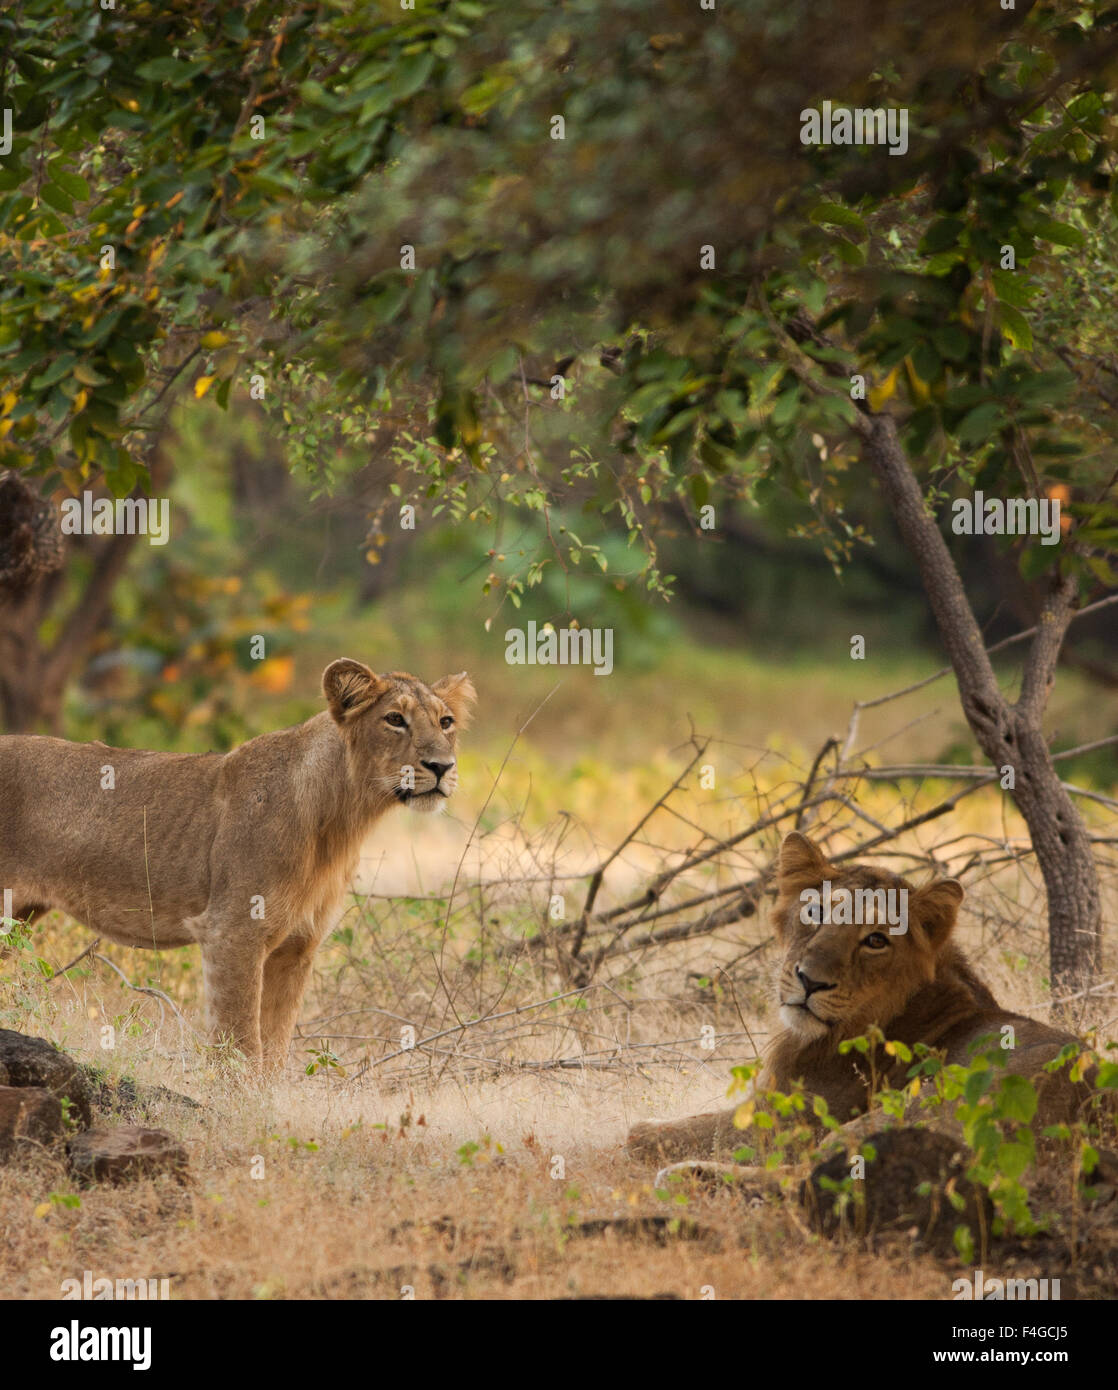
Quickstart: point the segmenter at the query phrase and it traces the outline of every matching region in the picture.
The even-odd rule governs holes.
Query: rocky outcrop
[[[48,1089],[32,1086],[22,1087],[0,1086],[0,1161],[5,1161],[22,1156],[36,1147],[49,1146],[62,1138],[64,1133],[62,1107],[57,1097]]]
[[[76,1176],[88,1182],[101,1182],[117,1184],[140,1177],[150,1177],[167,1171],[181,1177],[187,1172],[188,1160],[185,1149],[166,1131],[135,1126],[117,1126],[89,1129],[72,1138],[67,1145],[70,1166]]]
[[[58,1050],[46,1039],[27,1035],[7,1029],[0,1029],[0,1066],[7,1075],[7,1084],[13,1087],[40,1087],[50,1091],[60,1102],[69,1101],[69,1117],[82,1128],[89,1128],[93,1119],[93,1093],[83,1068],[66,1054]]]

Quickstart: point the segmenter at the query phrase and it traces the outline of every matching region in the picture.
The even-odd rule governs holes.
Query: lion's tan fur
[[[1072,1120],[1090,1093],[1087,1084],[1072,1084],[1065,1068],[1054,1074],[1042,1070],[1074,1036],[1002,1008],[950,938],[964,891],[954,880],[938,880],[919,889],[896,875],[866,866],[831,864],[807,837],[793,832],[782,845],[773,918],[775,936],[783,951],[777,990],[784,1029],[775,1038],[766,1055],[760,1088],[790,1092],[797,1083],[825,1100],[832,1115],[845,1123],[864,1111],[870,1099],[871,1073],[858,1051],[840,1054],[838,1044],[878,1026],[889,1040],[941,1049],[948,1064],[968,1064],[982,1039],[1005,1046],[1006,1071],[1029,1077],[1038,1088],[1040,1124]],[[861,944],[877,923],[806,923],[801,920],[804,890],[819,889],[826,879],[834,889],[887,888],[908,893],[908,930],[894,936],[881,924],[888,945],[875,951]],[[627,1147],[634,1156],[661,1159],[707,1158],[742,1146],[742,1132],[733,1125],[738,1106],[668,1124],[639,1124],[631,1131]],[[878,1051],[877,1088],[905,1085],[906,1063],[890,1061]],[[803,978],[823,986],[812,994],[811,1018]]]
[[[329,709],[297,726],[257,737],[226,754],[178,755],[27,736],[0,737],[0,888],[12,889],[15,916],[23,918],[49,907],[63,908],[99,935],[129,946],[164,948],[198,943],[202,950],[207,1011],[214,1034],[228,1038],[251,1060],[277,1067],[285,1058],[315,950],[337,919],[366,834],[385,811],[405,801],[422,810],[438,809],[456,786],[456,732],[467,718],[475,692],[465,672],[428,685],[401,671],[379,676],[360,663],[345,658],[329,665],[322,678]]]

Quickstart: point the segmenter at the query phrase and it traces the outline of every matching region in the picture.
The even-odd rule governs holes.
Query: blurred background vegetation
[[[428,677],[469,666],[483,701],[465,756],[493,769],[536,708],[507,774],[542,818],[570,802],[556,775],[598,798],[601,830],[625,819],[696,728],[738,748],[737,770],[772,747],[808,764],[857,702],[909,684],[943,664],[922,583],[850,425],[895,421],[988,643],[1033,625],[1054,582],[1070,581],[1083,604],[1113,589],[1118,510],[1113,462],[1115,118],[1118,19],[1088,0],[969,11],[943,0],[909,11],[841,0],[756,0],[711,11],[689,1],[418,0],[407,12],[390,3],[88,7],[79,0],[32,0],[0,18],[1,74],[15,118],[0,177],[0,717],[6,727],[180,750],[219,749],[321,709],[320,669],[342,653]],[[1073,624],[1046,724],[1061,748],[1114,735],[1118,607]],[[173,543],[74,536],[62,556],[26,540],[28,496],[49,521],[60,498],[86,490],[171,497]],[[1058,547],[949,533],[949,499],[981,491],[1062,499],[1073,530]],[[615,672],[506,666],[504,630],[530,621],[613,628]],[[908,153],[801,142],[799,111],[827,97],[907,111]],[[896,756],[955,763],[981,760],[948,678],[913,695]],[[1118,770],[1113,746],[1062,764],[1076,783],[1112,786]],[[864,417],[848,399],[852,371],[870,384]],[[867,711],[864,741],[896,727]],[[400,526],[400,503],[416,505],[415,531]],[[1020,648],[1000,668],[1013,690]]]
[[[66,693],[65,736],[191,751],[223,748],[321,709],[318,678],[327,661],[347,653],[382,669],[407,668],[430,680],[449,670],[470,668],[481,694],[480,718],[468,744],[498,759],[516,730],[551,690],[556,691],[526,731],[519,757],[533,749],[555,769],[607,785],[613,768],[647,766],[686,742],[691,727],[752,749],[773,745],[808,759],[828,735],[843,730],[854,703],[910,684],[941,665],[937,639],[917,576],[868,484],[849,510],[874,537],[837,576],[812,541],[789,534],[810,514],[781,493],[764,509],[741,504],[709,538],[665,516],[658,537],[663,568],[676,576],[674,597],[651,596],[635,578],[623,528],[582,515],[551,514],[611,555],[609,571],[550,567],[516,610],[485,590],[487,575],[540,550],[543,518],[516,518],[508,527],[449,526],[418,509],[415,530],[373,524],[392,475],[392,459],[352,445],[336,450],[332,493],[289,463],[286,436],[247,393],[222,413],[205,400],[181,403],[160,446],[170,464],[173,545],[136,545],[109,623],[99,635],[82,677]],[[1105,612],[1077,626],[1067,648],[1071,670],[1061,680],[1050,713],[1065,746],[1113,732],[1112,709],[1098,694],[1117,623]],[[583,625],[615,629],[614,674],[601,679],[585,668],[507,667],[505,628],[567,620],[568,612]],[[967,538],[958,558],[991,642],[1027,621],[1018,571],[996,538]],[[913,697],[911,716],[920,720],[894,754],[912,760],[972,762],[976,753],[948,678]],[[1112,747],[1074,759],[1066,774],[1072,781],[1111,786],[1118,775]],[[866,637],[866,660],[849,658],[854,633]],[[265,660],[250,657],[251,638],[264,637]],[[78,592],[86,578],[79,563],[67,578]]]

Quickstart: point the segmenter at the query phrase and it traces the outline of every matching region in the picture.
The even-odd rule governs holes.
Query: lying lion
[[[284,1063],[316,947],[335,924],[366,833],[385,811],[401,803],[422,812],[441,810],[457,786],[456,735],[476,695],[465,672],[428,685],[402,671],[380,676],[356,660],[340,659],[326,667],[322,683],[329,709],[300,725],[254,738],[227,754],[181,755],[25,736],[0,737],[0,889],[11,889],[17,919],[58,906],[115,943],[157,949],[199,943],[202,952],[207,1015],[214,1035],[231,1040],[250,1061],[275,1071]]]
[[[834,866],[808,837],[793,831],[782,843],[778,869],[778,897],[774,907],[774,935],[785,950],[778,985],[779,1016],[784,1028],[772,1042],[759,1085],[766,1090],[791,1091],[796,1082],[825,1100],[831,1114],[844,1123],[863,1113],[869,1104],[871,1080],[865,1057],[853,1050],[841,1055],[837,1045],[877,1025],[889,1040],[943,1050],[947,1064],[967,1064],[980,1040],[1005,1047],[1006,1070],[1032,1079],[1038,1093],[1038,1125],[1072,1121],[1093,1092],[1087,1083],[1072,1083],[1066,1067],[1050,1074],[1042,1068],[1076,1037],[1001,1008],[951,938],[964,889],[953,879],[942,879],[917,889],[898,876],[866,866]],[[733,1124],[738,1106],[671,1123],[642,1123],[631,1129],[626,1148],[636,1158],[667,1161],[709,1158],[741,1147],[745,1136]],[[861,923],[836,920],[851,915],[848,908],[819,921],[827,882],[832,903],[846,890],[849,904],[862,904]],[[908,1064],[883,1059],[891,1068],[877,1073],[877,1088],[904,1086]],[[903,928],[884,912],[890,893],[908,906]]]

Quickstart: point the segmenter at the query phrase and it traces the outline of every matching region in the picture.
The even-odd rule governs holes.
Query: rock
[[[82,1068],[67,1055],[54,1047],[48,1040],[0,1028],[0,1064],[8,1074],[8,1084],[14,1087],[42,1087],[52,1092],[59,1100],[70,1100],[69,1116],[85,1129],[92,1123],[92,1094],[87,1078]]]
[[[1100,1207],[1115,1200],[1118,1195],[1118,1153],[1096,1144],[1097,1162],[1091,1173],[1083,1176],[1081,1180],[1085,1187],[1091,1191],[1093,1201]]]
[[[168,1107],[180,1110],[203,1110],[201,1103],[186,1095],[161,1085],[151,1085],[131,1082],[129,1078],[122,1078],[118,1085],[118,1095],[123,1098],[128,1094],[134,1097],[133,1104],[139,1109],[144,1111]],[[126,1087],[130,1087],[130,1092],[126,1091]]]
[[[702,1241],[717,1247],[722,1243],[718,1233],[686,1217],[656,1214],[646,1216],[587,1219],[564,1229],[568,1238],[610,1235],[624,1239],[649,1240],[661,1246],[677,1241]]]
[[[1097,1162],[1092,1174],[1087,1178],[1087,1182],[1102,1182],[1112,1186],[1118,1187],[1118,1153],[1095,1143]]]
[[[185,1174],[188,1163],[187,1153],[167,1131],[132,1126],[115,1126],[90,1129],[74,1137],[67,1146],[71,1168],[75,1175],[85,1180],[116,1184],[142,1176],[153,1176],[162,1172],[172,1172],[181,1177]]]
[[[61,1138],[64,1132],[62,1109],[59,1099],[48,1089],[37,1087],[20,1087],[0,1086],[0,1160],[6,1160],[33,1146],[50,1144]]]
[[[183,1110],[199,1110],[203,1108],[200,1103],[187,1096],[160,1085],[149,1085],[137,1082],[127,1076],[113,1080],[98,1068],[87,1065],[82,1068],[90,1082],[94,1103],[98,1110],[129,1119],[136,1115],[147,1116],[168,1107]]]
[[[965,1148],[950,1136],[930,1129],[909,1127],[882,1131],[868,1137],[850,1154],[835,1154],[816,1166],[801,1190],[801,1204],[807,1208],[812,1225],[829,1236],[845,1232],[864,1237],[888,1231],[915,1231],[928,1247],[950,1249],[956,1226],[968,1225],[978,1241],[980,1202],[987,1230],[992,1224],[992,1207],[987,1193],[966,1180],[967,1156]],[[852,1162],[859,1153],[864,1159],[864,1178],[852,1177]],[[948,1189],[964,1200],[964,1206],[957,1210],[948,1197]],[[851,1194],[844,1205],[840,1194],[844,1188]],[[839,1185],[839,1190],[829,1189],[823,1180]],[[928,1191],[917,1191],[926,1183]]]

